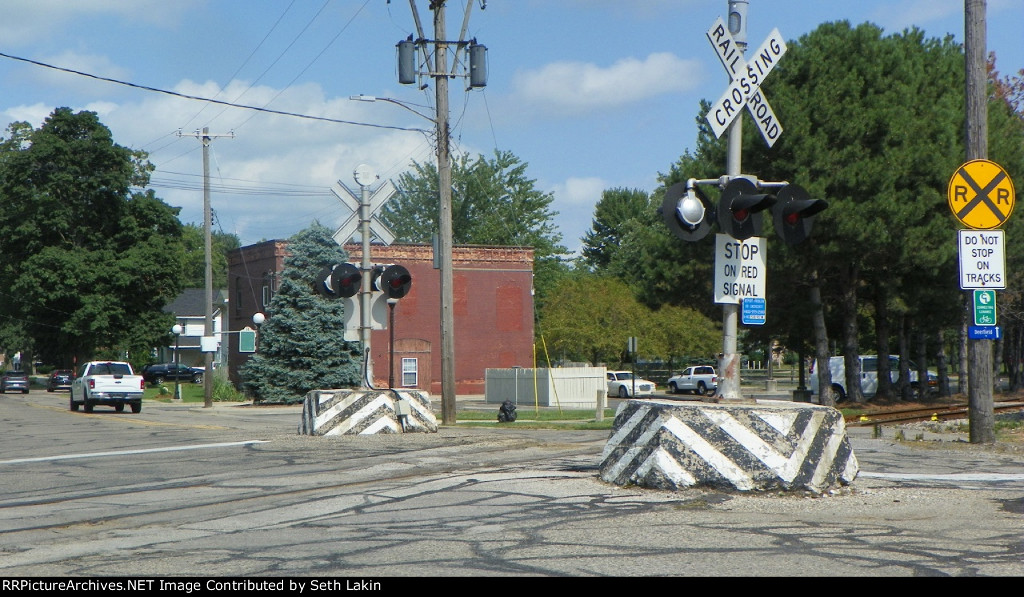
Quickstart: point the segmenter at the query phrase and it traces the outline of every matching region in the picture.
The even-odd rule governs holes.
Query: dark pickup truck
[[[146,366],[141,373],[145,381],[150,384],[156,386],[160,385],[165,381],[188,381],[198,384],[203,382],[204,369],[203,369],[172,363],[166,364],[157,364]]]

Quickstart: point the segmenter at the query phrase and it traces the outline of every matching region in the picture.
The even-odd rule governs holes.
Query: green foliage
[[[25,123],[13,123],[8,129],[8,137],[0,146],[0,254],[5,255],[0,270],[0,286],[7,290],[0,297],[0,346],[20,349],[51,363],[70,364],[75,356],[80,363],[101,352],[122,358],[147,354],[150,347],[163,343],[172,320],[160,311],[180,290],[183,249],[177,211],[154,196],[152,191],[131,191],[148,183],[149,166],[144,154],[117,145],[94,113],[59,108],[35,131]]]
[[[687,365],[685,358],[700,358],[714,362],[722,347],[722,342],[720,325],[694,309],[671,305],[664,305],[648,317],[652,324],[652,328],[648,330],[647,343],[651,346],[646,350],[640,349],[651,360],[661,358],[673,365],[677,363]]]
[[[926,39],[916,28],[886,37],[874,24],[826,23],[790,45],[786,56],[763,87],[786,131],[770,150],[744,111],[742,172],[767,181],[790,181],[805,187],[813,197],[827,199],[830,208],[818,216],[811,240],[792,248],[776,239],[770,217],[765,218],[764,236],[768,238],[767,325],[745,329],[746,340],[764,345],[769,338],[778,338],[794,349],[811,347],[811,285],[820,286],[828,334],[833,337],[875,334],[875,306],[886,306],[895,331],[898,321],[914,321],[931,339],[939,329],[959,326],[962,301],[956,282],[956,223],[944,198],[950,176],[964,160],[964,55],[953,39]],[[713,317],[720,307],[712,303],[713,241],[687,242],[674,238],[653,212],[650,227],[639,226],[621,235],[621,243],[613,252],[606,270],[631,286],[644,304],[688,306]],[[1011,100],[1020,96],[1020,80],[1011,78],[996,87],[989,110],[989,156],[1006,168],[1014,179],[1024,177],[1022,119]],[[651,202],[659,206],[666,187],[689,178],[716,179],[725,173],[727,138],[715,139],[704,119],[710,104],[702,101],[695,117],[700,131],[694,153],[687,152],[659,179],[663,186],[654,193]],[[1012,217],[1005,227],[1009,236],[1024,223]],[[719,200],[716,187],[702,186],[712,201]],[[1007,296],[1024,296],[1008,287]],[[1024,299],[1015,306],[1024,313]]]
[[[668,306],[655,311],[639,303],[628,286],[616,278],[591,274],[577,274],[565,277],[554,286],[552,297],[540,312],[539,331],[550,354],[570,360],[621,365],[628,359],[626,350],[628,337],[638,337],[639,359],[659,359],[703,354],[709,356],[715,354],[720,335],[714,323],[692,309]]]
[[[183,227],[183,238],[185,250],[183,269],[184,271],[183,288],[205,288],[205,234],[201,224],[188,224]],[[211,231],[211,265],[214,288],[227,288],[228,280],[227,253],[240,247],[240,241],[237,235],[216,231]]]
[[[215,376],[212,381],[213,385],[212,390],[212,397],[213,401],[222,402],[234,402],[245,401],[245,396],[235,388],[233,384],[226,380]],[[205,387],[204,389],[204,401],[205,399]]]
[[[567,270],[565,262],[568,251],[561,243],[561,237],[552,221],[557,212],[551,211],[552,195],[535,189],[535,181],[526,177],[526,165],[510,152],[496,151],[493,159],[487,160],[482,155],[471,161],[467,154],[452,159],[452,236],[454,244],[474,244],[534,248],[536,302],[541,303],[552,283]],[[411,171],[400,175],[397,186],[400,192],[382,210],[382,219],[401,241],[429,243],[438,230],[439,204],[437,165],[414,163]]]
[[[603,192],[596,206],[591,230],[587,231],[583,238],[582,258],[584,263],[591,271],[602,272],[608,269],[616,252],[622,245],[624,237],[630,230],[647,225],[650,216],[657,208],[647,193],[641,190],[611,189]]]
[[[843,22],[825,24],[796,42],[765,88],[787,130],[771,151],[746,151],[745,172],[756,173],[761,179],[797,181],[815,197],[827,199],[830,207],[817,218],[812,239],[794,248],[777,241],[769,226],[771,323],[759,332],[784,338],[791,347],[810,344],[810,321],[807,300],[813,270],[819,273],[829,335],[840,339],[846,351],[860,351],[861,329],[874,333],[874,306],[886,309],[880,330],[902,318],[917,316],[918,325],[929,332],[959,323],[954,223],[946,205],[945,190],[950,175],[963,160],[963,54],[953,40],[928,40],[916,29],[889,36],[870,23],[855,27]],[[760,142],[752,134],[745,137],[745,148]],[[879,340],[862,347],[874,353]],[[799,299],[779,300],[780,295]]]
[[[319,389],[359,387],[361,377],[361,343],[343,341],[345,301],[327,299],[313,291],[312,282],[323,268],[348,261],[347,253],[332,239],[332,231],[316,222],[309,228],[298,233],[289,240],[290,256],[286,258],[280,287],[269,305],[266,322],[261,326],[258,351],[239,371],[245,388],[255,401],[270,403],[300,403],[309,391]]]

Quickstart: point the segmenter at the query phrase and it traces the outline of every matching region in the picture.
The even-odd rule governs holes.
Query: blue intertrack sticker
[[[766,318],[766,302],[764,298],[745,298],[742,300],[741,319],[743,325],[764,325]]]

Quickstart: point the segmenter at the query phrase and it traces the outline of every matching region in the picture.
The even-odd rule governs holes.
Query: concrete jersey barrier
[[[853,482],[859,470],[841,413],[834,408],[815,405],[779,402],[734,405],[703,403],[693,405],[647,400],[631,400],[620,403],[611,434],[602,455],[601,478],[608,483],[674,490],[703,486],[748,491],[771,490],[804,490],[820,493]]]

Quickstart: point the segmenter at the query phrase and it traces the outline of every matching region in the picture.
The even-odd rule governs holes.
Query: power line
[[[275,22],[271,28],[243,62],[227,80],[232,81],[248,63],[276,29],[286,15],[295,3],[295,0],[293,0]],[[201,115],[207,106],[203,106],[198,113],[185,123],[186,126]],[[217,94],[218,98],[226,89],[222,87]],[[234,99],[239,100],[242,94]]]
[[[255,194],[280,194],[292,196],[333,196],[329,189],[316,185],[304,185],[292,183],[267,181],[258,181],[220,176],[218,180],[236,184],[212,184],[212,188],[222,188],[227,192],[251,192]],[[201,179],[201,175],[198,174],[157,169],[148,186],[158,186],[187,189],[195,189],[199,183],[192,183],[188,181]],[[169,178],[157,178],[161,175],[182,177],[186,180],[179,181]],[[155,185],[154,180],[158,181]]]
[[[100,76],[54,65],[26,58],[0,52],[1,57],[23,62],[50,69],[129,87],[176,97],[261,112],[311,120],[375,128],[406,131],[422,133],[428,133],[425,129],[394,126],[344,120],[264,108],[186,94]]]

